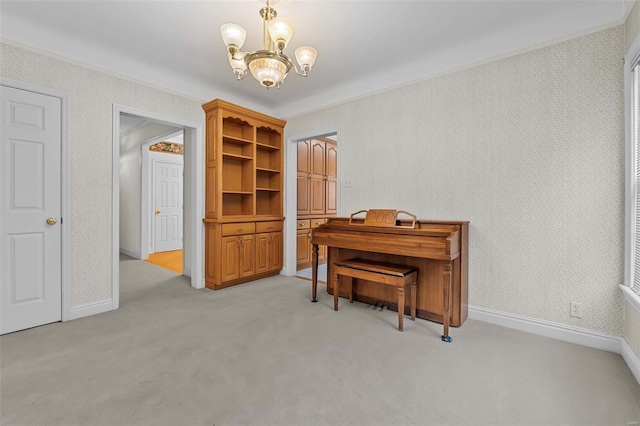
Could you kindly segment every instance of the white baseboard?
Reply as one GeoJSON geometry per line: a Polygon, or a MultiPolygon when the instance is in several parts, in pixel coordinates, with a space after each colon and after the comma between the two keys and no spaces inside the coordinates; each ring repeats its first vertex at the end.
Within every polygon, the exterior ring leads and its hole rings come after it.
{"type": "Polygon", "coordinates": [[[124,248],[120,248],[119,251],[122,254],[132,257],[136,259],[141,259],[141,253],[130,250],[124,248]]]}
{"type": "Polygon", "coordinates": [[[640,385],[640,359],[636,353],[632,349],[626,340],[627,339],[622,338],[621,349],[621,354],[626,363],[640,385]]]}
{"type": "Polygon", "coordinates": [[[108,299],[103,301],[90,303],[76,306],[71,308],[70,320],[72,320],[84,317],[102,313],[107,312],[113,310],[113,303],[112,299],[108,299]]]}
{"type": "Polygon", "coordinates": [[[611,352],[621,354],[622,350],[621,341],[625,340],[620,337],[571,326],[497,311],[483,308],[469,306],[469,318],[539,335],[611,352]]]}

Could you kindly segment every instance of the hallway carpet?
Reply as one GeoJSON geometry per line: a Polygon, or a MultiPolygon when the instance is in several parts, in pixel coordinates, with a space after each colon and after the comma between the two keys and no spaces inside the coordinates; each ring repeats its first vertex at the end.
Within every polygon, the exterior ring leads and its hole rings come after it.
{"type": "Polygon", "coordinates": [[[320,285],[318,304],[310,303],[310,282],[281,275],[217,291],[191,289],[188,279],[145,262],[123,257],[121,264],[121,309],[64,323],[56,323],[0,337],[1,373],[1,425],[509,425],[625,425],[640,421],[640,387],[619,355],[470,320],[452,331],[453,344],[440,342],[441,326],[424,320],[405,321],[405,332],[396,331],[397,313],[342,300],[339,312],[332,311],[332,299],[320,285]]]}

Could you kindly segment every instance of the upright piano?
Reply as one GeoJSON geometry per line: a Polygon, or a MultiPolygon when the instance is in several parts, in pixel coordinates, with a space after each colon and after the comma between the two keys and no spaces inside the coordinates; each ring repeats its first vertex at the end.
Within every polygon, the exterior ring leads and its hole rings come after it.
{"type": "MultiPolygon", "coordinates": [[[[344,259],[357,258],[417,267],[418,275],[416,313],[418,317],[444,324],[445,311],[449,312],[449,324],[453,326],[461,326],[468,316],[468,221],[427,221],[423,220],[405,221],[400,220],[392,227],[369,226],[362,221],[355,221],[351,218],[331,218],[324,224],[312,230],[311,240],[313,252],[312,261],[312,301],[316,301],[317,285],[318,245],[327,246],[327,291],[332,295],[335,284],[331,282],[333,275],[333,263],[344,259]]],[[[354,293],[354,299],[369,304],[380,303],[388,305],[392,309],[397,309],[396,303],[397,295],[393,288],[362,280],[358,280],[354,293]]],[[[346,286],[340,281],[340,296],[348,297],[346,286]]]]}

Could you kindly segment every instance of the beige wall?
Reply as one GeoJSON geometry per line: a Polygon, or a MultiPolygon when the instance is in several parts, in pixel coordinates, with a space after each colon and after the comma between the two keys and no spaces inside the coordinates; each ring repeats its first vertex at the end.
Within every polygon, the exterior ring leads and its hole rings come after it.
{"type": "Polygon", "coordinates": [[[106,74],[5,43],[0,43],[0,76],[67,92],[70,96],[71,205],[71,240],[72,262],[71,268],[72,306],[76,306],[110,299],[112,290],[112,130],[113,121],[112,107],[116,104],[184,121],[204,124],[204,113],[199,102],[106,74]]]}
{"type": "MultiPolygon", "coordinates": [[[[629,303],[625,301],[625,320],[624,324],[623,335],[636,355],[640,358],[640,312],[629,303]]],[[[633,42],[640,33],[640,7],[637,1],[633,7],[625,23],[625,54],[633,42]]]]}
{"type": "Polygon", "coordinates": [[[351,179],[353,188],[341,188],[341,215],[368,208],[396,208],[410,211],[425,219],[470,220],[469,301],[471,305],[621,336],[624,321],[621,291],[624,232],[623,210],[624,150],[622,53],[624,48],[624,28],[620,26],[564,42],[289,119],[286,132],[291,137],[335,127],[339,128],[340,180],[351,179]],[[569,302],[582,302],[585,314],[582,320],[569,316],[569,302]]]}

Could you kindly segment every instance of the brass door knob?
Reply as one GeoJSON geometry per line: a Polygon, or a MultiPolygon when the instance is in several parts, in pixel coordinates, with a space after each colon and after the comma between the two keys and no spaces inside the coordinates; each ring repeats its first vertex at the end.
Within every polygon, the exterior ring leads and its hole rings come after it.
{"type": "Polygon", "coordinates": [[[57,219],[52,217],[49,217],[46,221],[47,224],[50,225],[55,225],[57,223],[57,219]]]}
{"type": "Polygon", "coordinates": [[[161,213],[161,210],[157,209],[155,212],[156,216],[157,215],[161,213]]]}

